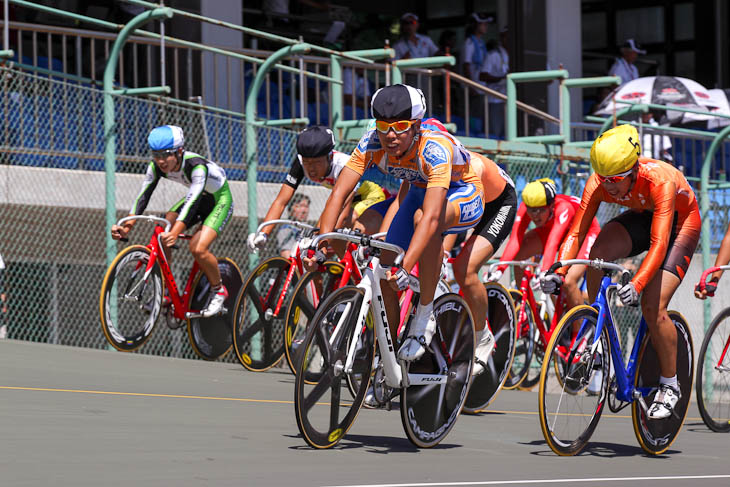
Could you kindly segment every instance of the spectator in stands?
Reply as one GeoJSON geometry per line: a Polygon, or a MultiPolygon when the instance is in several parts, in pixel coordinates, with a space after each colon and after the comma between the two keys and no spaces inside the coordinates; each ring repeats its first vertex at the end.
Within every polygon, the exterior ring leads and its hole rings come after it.
{"type": "MultiPolygon", "coordinates": [[[[484,62],[480,76],[481,80],[487,82],[487,87],[492,89],[502,94],[506,94],[506,77],[509,72],[509,54],[504,46],[507,40],[507,35],[508,29],[505,27],[500,30],[499,39],[490,40],[487,44],[487,56],[484,62]]],[[[505,120],[504,100],[490,95],[489,100],[489,133],[497,138],[503,139],[505,134],[504,130],[505,120]]]]}
{"type": "Polygon", "coordinates": [[[365,100],[369,107],[371,92],[369,82],[363,75],[365,74],[363,69],[346,66],[343,69],[343,86],[342,84],[345,105],[351,105],[355,101],[360,107],[365,100]],[[354,74],[354,83],[353,80],[353,72],[354,74]]]}
{"type": "Polygon", "coordinates": [[[463,75],[485,86],[487,84],[479,79],[482,68],[487,56],[487,50],[484,38],[489,24],[493,22],[495,18],[474,12],[470,18],[466,31],[466,38],[462,49],[463,57],[463,75]]]}
{"type": "MultiPolygon", "coordinates": [[[[668,136],[644,131],[641,145],[643,156],[649,158],[661,160],[669,163],[673,163],[673,159],[671,153],[671,140],[668,136]]],[[[654,119],[652,112],[642,113],[642,122],[656,128],[661,125],[654,119]]]]}
{"type": "Polygon", "coordinates": [[[639,73],[635,63],[639,54],[646,55],[646,51],[639,48],[639,46],[634,39],[627,39],[620,48],[621,57],[617,59],[611,67],[608,74],[618,76],[622,79],[622,84],[637,78],[639,77],[639,73]]]}
{"type": "MultiPolygon", "coordinates": [[[[289,225],[282,225],[278,230],[276,234],[277,248],[280,255],[285,258],[289,258],[296,242],[299,231],[296,227],[289,225]]],[[[303,194],[295,194],[292,198],[289,207],[289,219],[303,222],[308,219],[311,201],[309,197],[303,194]]]]}
{"type": "Polygon", "coordinates": [[[419,23],[419,19],[417,15],[412,13],[406,13],[401,16],[400,22],[401,38],[393,47],[395,51],[397,59],[405,59],[427,57],[434,56],[438,50],[438,48],[430,37],[418,33],[419,23]]]}

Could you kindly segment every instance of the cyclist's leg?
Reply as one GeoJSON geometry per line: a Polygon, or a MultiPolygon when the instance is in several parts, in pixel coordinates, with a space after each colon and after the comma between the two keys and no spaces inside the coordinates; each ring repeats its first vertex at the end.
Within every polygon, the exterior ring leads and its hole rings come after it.
{"type": "MultiPolygon", "coordinates": [[[[619,216],[609,222],[603,227],[592,248],[589,255],[590,259],[600,258],[609,261],[611,261],[635,255],[632,236],[624,225],[618,221],[619,216]]],[[[599,269],[588,268],[586,276],[589,298],[591,302],[595,300],[600,286],[600,282],[604,272],[599,269]]],[[[622,216],[630,212],[625,212],[622,216]]]]}
{"type": "Polygon", "coordinates": [[[194,258],[213,287],[217,286],[221,281],[221,277],[217,260],[209,248],[212,243],[218,235],[216,231],[209,227],[202,225],[200,229],[196,232],[189,242],[189,248],[194,258]]]}
{"type": "MultiPolygon", "coordinates": [[[[572,265],[566,274],[563,289],[566,300],[566,308],[564,312],[568,311],[574,307],[583,304],[583,294],[580,285],[581,279],[586,272],[587,266],[583,265],[572,265]]],[[[587,259],[589,255],[588,253],[585,257],[580,256],[577,258],[587,259]]]]}

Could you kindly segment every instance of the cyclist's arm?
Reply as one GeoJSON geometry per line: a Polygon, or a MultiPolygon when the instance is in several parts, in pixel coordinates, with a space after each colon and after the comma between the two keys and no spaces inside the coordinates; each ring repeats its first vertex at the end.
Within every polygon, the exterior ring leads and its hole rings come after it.
{"type": "Polygon", "coordinates": [[[639,294],[660,268],[666,256],[669,244],[674,216],[676,192],[676,184],[670,180],[661,184],[654,185],[651,189],[651,197],[654,203],[654,207],[650,237],[650,247],[637,272],[632,280],[639,294]]]}
{"type": "MultiPolygon", "coordinates": [[[[600,185],[595,175],[592,175],[586,183],[579,208],[574,217],[569,231],[560,249],[558,256],[558,260],[566,260],[575,258],[593,222],[595,216],[602,200],[601,196],[600,185]]],[[[556,272],[564,276],[567,272],[567,268],[563,267],[556,272]]]]}
{"type": "MultiPolygon", "coordinates": [[[[352,193],[360,179],[361,175],[353,169],[349,165],[343,168],[327,201],[319,222],[320,233],[326,233],[334,231],[337,219],[349,195],[352,193]]],[[[321,247],[326,246],[323,242],[321,247]]]]}
{"type": "Polygon", "coordinates": [[[184,228],[180,229],[180,225],[174,225],[170,232],[174,235],[177,235],[186,228],[191,226],[193,218],[195,217],[201,204],[203,194],[208,176],[208,167],[204,164],[198,164],[192,169],[190,178],[191,182],[185,201],[178,214],[177,221],[184,223],[184,228]]]}
{"type": "Polygon", "coordinates": [[[351,209],[352,203],[357,193],[354,189],[348,196],[345,201],[341,211],[337,219],[337,224],[336,222],[335,228],[343,228],[348,220],[351,213],[351,209]]]}
{"type": "Polygon", "coordinates": [[[402,266],[407,272],[411,271],[427,246],[433,238],[441,238],[439,231],[439,223],[445,218],[446,198],[448,189],[440,186],[431,186],[426,189],[423,205],[423,215],[415,230],[413,237],[404,257],[402,266]]]}
{"type": "MultiPolygon", "coordinates": [[[[526,205],[522,202],[518,209],[515,219],[517,225],[513,227],[508,243],[499,261],[506,261],[513,260],[517,254],[524,238],[525,233],[530,221],[526,213],[526,205]]],[[[497,267],[499,271],[503,272],[507,269],[507,265],[497,267]]]]}
{"type": "MultiPolygon", "coordinates": [[[[281,185],[280,190],[264,218],[265,221],[280,219],[283,214],[286,207],[291,200],[295,192],[295,188],[286,183],[281,185]]],[[[271,235],[275,226],[276,225],[270,225],[263,228],[261,231],[267,235],[271,235]]]]}
{"type": "Polygon", "coordinates": [[[554,262],[560,245],[570,228],[575,212],[574,207],[568,203],[558,202],[555,207],[555,213],[553,219],[553,225],[548,236],[543,252],[543,256],[540,271],[547,271],[554,262]]]}
{"type": "MultiPolygon", "coordinates": [[[[160,179],[160,174],[153,162],[150,162],[147,168],[143,182],[142,188],[129,212],[129,216],[134,216],[142,214],[145,210],[154,191],[160,179]]],[[[126,236],[135,224],[137,220],[129,220],[121,226],[112,225],[112,236],[116,239],[121,238],[126,236]]]]}
{"type": "MultiPolygon", "coordinates": [[[[730,225],[721,243],[720,248],[718,252],[714,266],[722,266],[727,265],[730,261],[730,225]]],[[[710,280],[716,282],[720,279],[724,271],[720,270],[713,273],[710,280]]]]}

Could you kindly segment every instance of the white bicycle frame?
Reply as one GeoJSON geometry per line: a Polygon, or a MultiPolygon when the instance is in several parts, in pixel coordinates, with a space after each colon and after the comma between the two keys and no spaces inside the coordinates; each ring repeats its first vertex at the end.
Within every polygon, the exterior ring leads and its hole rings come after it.
{"type": "MultiPolygon", "coordinates": [[[[413,374],[407,372],[407,362],[399,361],[396,356],[388,322],[380,285],[380,281],[386,278],[386,272],[389,268],[381,265],[379,256],[375,256],[371,261],[371,266],[365,269],[362,281],[356,286],[364,291],[364,297],[358,313],[357,324],[347,355],[345,364],[341,366],[346,374],[352,373],[355,356],[356,348],[361,336],[368,311],[372,311],[380,355],[385,374],[385,383],[390,387],[399,388],[425,384],[446,384],[448,378],[446,374],[413,374]]],[[[399,266],[405,253],[401,248],[395,245],[368,238],[370,245],[380,249],[393,251],[398,253],[395,263],[399,266]]],[[[321,235],[314,239],[312,246],[316,247],[320,240],[330,238],[347,240],[362,244],[362,237],[333,232],[321,235]]],[[[341,315],[330,338],[330,344],[334,343],[341,331],[349,314],[352,303],[348,303],[344,311],[341,315]]],[[[430,348],[436,358],[439,368],[443,371],[447,370],[448,365],[440,350],[431,343],[430,348]]],[[[412,275],[410,285],[414,291],[418,293],[418,280],[412,275]]],[[[449,353],[455,352],[451,349],[449,353]]]]}

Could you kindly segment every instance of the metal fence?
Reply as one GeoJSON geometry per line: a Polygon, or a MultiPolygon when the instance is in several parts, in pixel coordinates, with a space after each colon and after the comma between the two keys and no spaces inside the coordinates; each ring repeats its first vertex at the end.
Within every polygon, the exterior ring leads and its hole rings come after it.
{"type": "MultiPolygon", "coordinates": [[[[104,238],[104,199],[102,94],[99,89],[55,77],[41,76],[5,67],[0,69],[2,88],[0,103],[4,121],[0,141],[0,251],[6,263],[4,286],[8,296],[8,338],[99,348],[107,346],[99,326],[98,307],[99,288],[105,271],[104,238]]],[[[146,136],[153,126],[170,123],[184,127],[187,148],[213,160],[225,167],[234,195],[234,218],[214,246],[215,255],[232,257],[243,270],[248,266],[248,253],[245,247],[248,214],[244,139],[245,123],[240,116],[180,105],[169,99],[155,100],[116,96],[117,174],[116,206],[118,217],[125,216],[139,189],[148,154],[146,136]]],[[[296,132],[268,127],[257,127],[258,194],[258,219],[262,218],[278,191],[294,157],[296,132]]],[[[558,174],[559,153],[549,157],[526,153],[517,155],[494,151],[486,154],[507,169],[517,184],[518,194],[526,183],[539,177],[553,177],[563,193],[579,195],[588,172],[585,164],[575,166],[569,174],[558,174]]],[[[152,338],[140,352],[180,357],[194,357],[183,332],[167,330],[161,319],[152,338]]],[[[162,180],[147,210],[161,214],[184,194],[184,188],[162,180]]],[[[730,204],[727,192],[712,192],[714,210],[710,216],[714,232],[725,232],[730,204]]],[[[305,184],[298,190],[311,197],[310,220],[317,221],[329,192],[318,186],[305,184]]],[[[193,261],[185,248],[175,253],[173,271],[178,281],[184,280],[193,261]]],[[[623,335],[630,337],[636,318],[635,309],[617,308],[623,335]]],[[[152,228],[139,224],[131,237],[132,243],[147,243],[152,228]]],[[[620,207],[603,205],[598,219],[602,224],[619,212],[620,207]]],[[[691,308],[691,291],[683,293],[680,309],[691,308]]],[[[702,323],[693,323],[696,343],[702,337],[702,323]]],[[[351,151],[354,142],[345,141],[338,148],[351,151]]],[[[398,183],[385,180],[392,188],[398,183]]]]}

